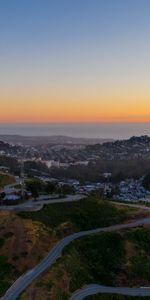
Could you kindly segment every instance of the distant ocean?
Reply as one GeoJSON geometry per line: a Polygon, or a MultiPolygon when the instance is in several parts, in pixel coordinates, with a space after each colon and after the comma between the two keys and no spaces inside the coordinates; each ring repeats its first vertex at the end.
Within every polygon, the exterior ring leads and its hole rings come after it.
{"type": "Polygon", "coordinates": [[[81,124],[77,123],[57,124],[51,123],[53,124],[0,124],[0,135],[12,135],[35,136],[42,136],[63,135],[72,137],[93,138],[106,138],[121,139],[125,139],[130,137],[134,135],[136,136],[145,135],[150,135],[150,123],[91,123],[83,123],[81,124]]]}

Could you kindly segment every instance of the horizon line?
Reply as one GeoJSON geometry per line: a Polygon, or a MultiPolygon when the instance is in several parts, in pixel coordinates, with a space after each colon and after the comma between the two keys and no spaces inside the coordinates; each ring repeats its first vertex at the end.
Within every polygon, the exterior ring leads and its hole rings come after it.
{"type": "Polygon", "coordinates": [[[6,122],[8,121],[2,122],[0,120],[0,125],[21,125],[19,124],[26,125],[30,125],[28,124],[35,125],[44,125],[65,124],[65,125],[74,124],[74,125],[79,124],[83,125],[89,124],[93,125],[91,124],[150,124],[150,121],[61,121],[55,122],[57,121],[47,122],[42,121],[37,122],[33,121],[22,121],[24,122],[18,121],[17,122],[11,121],[6,122]]]}

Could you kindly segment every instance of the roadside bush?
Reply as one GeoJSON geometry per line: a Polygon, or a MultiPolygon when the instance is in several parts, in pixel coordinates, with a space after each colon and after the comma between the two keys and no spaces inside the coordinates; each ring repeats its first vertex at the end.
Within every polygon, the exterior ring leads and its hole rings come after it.
{"type": "Polygon", "coordinates": [[[46,205],[42,210],[35,212],[24,212],[18,213],[19,217],[30,219],[44,223],[47,226],[54,228],[65,222],[69,222],[73,224],[78,230],[86,230],[94,228],[102,227],[103,226],[107,226],[124,221],[127,217],[125,210],[119,210],[114,206],[110,203],[106,201],[101,201],[97,199],[91,197],[78,202],[62,203],[50,205],[46,205]]]}

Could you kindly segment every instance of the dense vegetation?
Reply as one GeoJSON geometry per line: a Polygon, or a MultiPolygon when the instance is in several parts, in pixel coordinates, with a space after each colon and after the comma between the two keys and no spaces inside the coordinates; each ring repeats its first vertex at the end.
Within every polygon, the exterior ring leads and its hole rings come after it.
{"type": "Polygon", "coordinates": [[[27,179],[26,182],[26,186],[27,190],[31,192],[34,198],[38,197],[39,193],[44,192],[46,187],[46,184],[42,181],[38,179],[33,179],[33,178],[31,179],[27,179]]]}
{"type": "Polygon", "coordinates": [[[73,187],[66,184],[62,186],[58,186],[60,185],[56,182],[44,182],[41,180],[37,178],[30,178],[26,180],[26,184],[27,190],[29,190],[32,194],[34,198],[38,197],[40,193],[42,194],[46,193],[47,194],[56,194],[63,195],[70,194],[74,193],[74,189],[73,187]]]}
{"type": "Polygon", "coordinates": [[[20,167],[17,159],[13,157],[7,156],[2,156],[1,154],[0,159],[0,166],[4,166],[10,168],[10,172],[13,173],[18,174],[16,175],[20,174],[20,167]]]}
{"type": "Polygon", "coordinates": [[[0,295],[2,295],[7,289],[8,287],[9,289],[10,284],[10,280],[13,276],[13,274],[15,271],[14,267],[9,263],[8,262],[8,258],[6,256],[0,255],[0,295]]]}
{"type": "Polygon", "coordinates": [[[52,169],[51,172],[52,177],[69,178],[74,178],[80,180],[81,182],[90,181],[94,181],[92,182],[98,181],[107,180],[101,176],[105,172],[111,172],[112,174],[112,179],[111,177],[112,182],[118,182],[121,180],[128,178],[138,178],[148,173],[150,168],[150,159],[143,159],[137,158],[139,159],[135,159],[121,160],[120,159],[110,160],[100,159],[93,163],[92,162],[87,166],[71,166],[67,169],[59,168],[61,169],[55,168],[52,169]]]}
{"type": "Polygon", "coordinates": [[[127,238],[135,244],[136,248],[136,255],[132,256],[130,260],[129,269],[131,273],[135,273],[133,274],[138,277],[142,277],[145,281],[150,282],[150,246],[149,248],[150,242],[150,231],[146,229],[140,228],[139,229],[135,229],[127,233],[126,238],[127,238]]]}
{"type": "Polygon", "coordinates": [[[146,176],[145,176],[143,181],[143,185],[145,188],[150,190],[150,171],[147,175],[146,173],[146,176]]]}
{"type": "Polygon", "coordinates": [[[95,283],[99,283],[106,285],[115,285],[115,281],[116,273],[119,272],[121,264],[123,263],[124,252],[123,245],[123,241],[119,233],[114,232],[112,233],[105,233],[98,235],[87,237],[82,240],[75,241],[65,252],[64,261],[64,267],[69,274],[70,279],[70,292],[74,291],[85,284],[95,283]]]}
{"type": "MultiPolygon", "coordinates": [[[[8,257],[4,255],[0,255],[0,296],[9,288],[11,280],[14,276],[16,272],[17,275],[17,271],[13,265],[9,263],[8,258],[8,257]]],[[[5,241],[13,235],[12,232],[8,232],[8,233],[3,235],[3,238],[0,238],[0,249],[5,245],[5,241]]]]}
{"type": "MultiPolygon", "coordinates": [[[[26,212],[18,213],[19,217],[24,218],[31,219],[34,221],[38,221],[39,228],[46,228],[47,235],[49,235],[48,245],[45,250],[48,250],[51,244],[51,239],[53,235],[55,241],[61,238],[65,235],[71,234],[72,232],[80,230],[110,225],[116,223],[120,223],[128,218],[128,213],[126,208],[119,210],[114,206],[108,202],[97,199],[91,197],[91,198],[82,200],[78,202],[53,204],[54,205],[46,205],[42,210],[35,212],[26,212]],[[46,227],[42,226],[43,223],[46,227]]],[[[0,264],[0,268],[3,272],[3,264],[6,265],[6,271],[4,275],[1,271],[0,272],[1,287],[0,294],[3,294],[9,286],[13,280],[19,276],[17,272],[14,275],[13,261],[7,259],[7,257],[3,258],[0,264]],[[11,266],[10,261],[12,264],[11,266]]],[[[4,253],[4,249],[7,239],[12,238],[14,231],[5,232],[1,236],[0,243],[1,255],[5,254],[4,253]]],[[[69,296],[65,292],[57,289],[58,299],[64,299],[69,296]]],[[[50,283],[48,283],[47,287],[50,287],[50,283]]],[[[95,241],[95,250],[97,246],[95,241]]],[[[33,224],[37,224],[37,222],[33,222],[33,224]]],[[[37,251],[39,256],[41,252],[38,253],[38,248],[37,251]]],[[[25,253],[22,249],[21,253],[25,253]]],[[[89,248],[90,246],[90,240],[89,242],[89,248]]],[[[10,257],[12,255],[10,251],[10,257]]],[[[14,222],[16,219],[14,217],[14,222]]],[[[13,250],[10,248],[11,252],[13,250]]],[[[15,266],[16,259],[14,264],[15,266]]],[[[43,230],[42,233],[43,236],[43,230]]]]}
{"type": "Polygon", "coordinates": [[[73,242],[67,249],[63,258],[64,262],[64,267],[68,272],[71,279],[70,286],[70,290],[73,291],[86,284],[93,283],[97,283],[110,286],[118,285],[116,278],[118,281],[118,275],[123,272],[126,274],[127,280],[127,286],[133,286],[137,280],[144,285],[148,286],[150,282],[150,251],[149,247],[150,237],[150,231],[143,228],[136,228],[120,234],[116,232],[108,233],[104,233],[100,235],[90,236],[73,242]],[[131,242],[134,246],[134,252],[129,258],[127,255],[125,245],[127,241],[131,242]]]}
{"type": "Polygon", "coordinates": [[[19,216],[26,218],[31,218],[32,220],[39,221],[52,228],[58,227],[62,223],[70,222],[77,230],[84,230],[96,228],[103,226],[107,226],[112,224],[119,223],[123,221],[127,218],[127,214],[125,209],[119,210],[113,205],[106,201],[102,201],[91,197],[87,199],[76,202],[48,205],[45,206],[42,210],[35,212],[30,212],[26,213],[26,212],[19,213],[19,216]]]}
{"type": "MultiPolygon", "coordinates": [[[[50,293],[55,290],[55,298],[45,297],[45,299],[63,300],[67,300],[74,291],[86,284],[95,283],[116,286],[122,285],[118,279],[119,274],[123,274],[126,278],[125,286],[134,286],[135,282],[134,280],[138,279],[138,283],[142,285],[147,285],[150,281],[149,273],[150,267],[150,254],[149,250],[150,234],[148,229],[140,228],[118,232],[112,232],[97,234],[79,239],[71,243],[64,251],[63,255],[54,265],[49,271],[46,281],[43,275],[36,283],[36,288],[44,289],[50,293]],[[126,242],[132,243],[134,247],[134,253],[128,257],[126,250],[126,242]]],[[[71,230],[85,230],[98,227],[106,226],[124,221],[129,216],[127,208],[119,209],[107,201],[102,201],[94,197],[90,197],[78,202],[47,205],[41,211],[35,212],[25,212],[19,213],[20,217],[34,220],[43,223],[59,235],[59,227],[64,224],[71,223],[71,230]]],[[[100,300],[114,299],[121,300],[129,300],[130,297],[103,295],[98,295],[100,300]]],[[[5,282],[5,278],[12,276],[13,269],[10,265],[10,274],[2,279],[4,283],[4,290],[6,290],[5,282]]],[[[12,232],[4,236],[5,238],[10,237],[12,232]]],[[[65,234],[70,234],[71,232],[66,231],[65,234]]],[[[5,263],[7,267],[7,259],[5,263]]],[[[23,299],[29,299],[28,297],[23,299]]]]}
{"type": "Polygon", "coordinates": [[[25,172],[30,175],[33,174],[39,173],[40,174],[44,173],[48,173],[48,169],[47,166],[39,161],[40,162],[34,161],[29,161],[31,160],[27,161],[26,161],[24,165],[25,169],[25,172]]]}
{"type": "MultiPolygon", "coordinates": [[[[41,278],[37,281],[36,286],[49,291],[49,297],[45,299],[53,299],[50,295],[54,295],[57,290],[57,297],[53,297],[57,300],[62,299],[69,299],[70,295],[75,291],[87,284],[95,283],[110,286],[149,286],[150,280],[148,273],[150,274],[150,254],[149,247],[150,231],[144,228],[138,228],[125,231],[115,232],[110,232],[93,235],[79,239],[73,242],[64,250],[63,255],[56,263],[49,272],[45,278],[41,278]],[[131,243],[133,251],[129,252],[127,248],[128,243],[131,243]],[[145,257],[145,261],[141,263],[141,254],[145,257]],[[146,236],[148,236],[148,240],[146,242],[146,236]],[[121,281],[123,277],[123,282],[121,281]]],[[[146,299],[150,299],[150,297],[128,297],[117,295],[99,295],[87,298],[90,300],[131,300],[136,299],[140,300],[146,299]]]]}

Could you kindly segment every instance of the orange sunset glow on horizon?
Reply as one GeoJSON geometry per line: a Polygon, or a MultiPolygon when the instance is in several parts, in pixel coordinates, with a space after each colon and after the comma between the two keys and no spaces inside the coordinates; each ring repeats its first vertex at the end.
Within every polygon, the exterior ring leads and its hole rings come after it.
{"type": "Polygon", "coordinates": [[[145,5],[132,1],[92,1],[75,1],[71,5],[70,1],[59,1],[59,7],[52,1],[43,3],[32,0],[31,2],[27,0],[20,4],[0,4],[0,30],[1,38],[0,61],[1,65],[0,74],[0,99],[1,103],[0,114],[0,123],[31,122],[35,123],[44,122],[150,122],[150,90],[149,79],[150,61],[149,57],[150,49],[150,33],[149,2],[144,0],[145,5]]]}
{"type": "Polygon", "coordinates": [[[70,91],[70,96],[67,92],[64,96],[61,92],[60,95],[52,93],[52,96],[38,94],[32,95],[30,100],[30,95],[25,94],[22,97],[20,91],[19,98],[6,95],[4,96],[4,100],[1,105],[0,116],[0,123],[16,122],[33,122],[37,123],[42,122],[150,122],[150,105],[149,96],[144,98],[140,95],[135,97],[132,95],[126,95],[122,96],[120,91],[120,96],[116,94],[113,97],[113,92],[109,95],[104,93],[98,97],[98,95],[94,95],[94,91],[92,98],[91,91],[87,91],[87,95],[81,93],[81,97],[78,92],[72,96],[70,91]]]}

